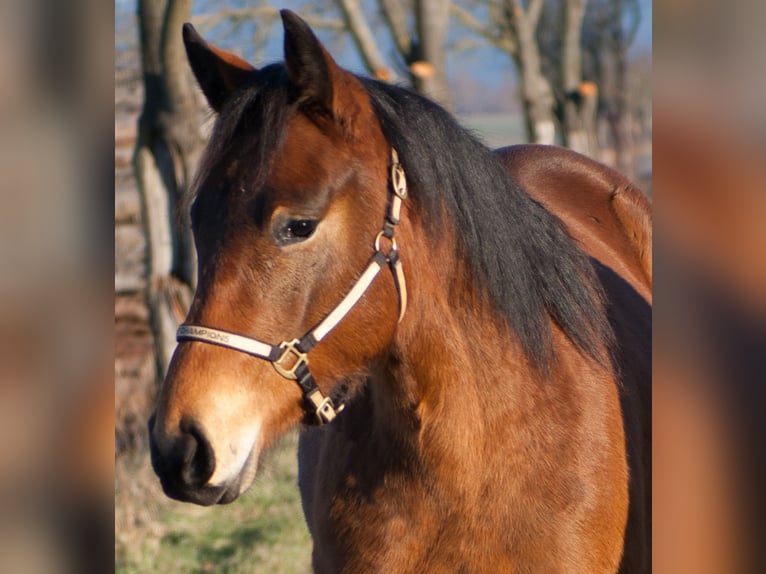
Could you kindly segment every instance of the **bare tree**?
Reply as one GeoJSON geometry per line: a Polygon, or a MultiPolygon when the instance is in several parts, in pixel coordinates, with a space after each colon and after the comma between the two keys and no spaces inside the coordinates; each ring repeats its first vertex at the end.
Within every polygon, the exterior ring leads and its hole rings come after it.
{"type": "Polygon", "coordinates": [[[551,82],[544,72],[544,63],[540,48],[538,33],[545,4],[545,0],[480,0],[476,5],[452,5],[452,13],[460,24],[510,56],[516,68],[520,82],[520,96],[523,107],[527,141],[544,144],[554,144],[558,123],[556,114],[557,108],[557,101],[551,82]],[[474,15],[474,9],[478,6],[484,15],[478,17],[474,15]]]}
{"type": "Polygon", "coordinates": [[[411,5],[401,0],[378,0],[378,8],[403,66],[386,65],[359,0],[335,0],[343,15],[345,23],[369,73],[381,79],[398,80],[397,68],[404,68],[413,87],[417,92],[427,96],[447,107],[452,106],[446,75],[446,37],[449,24],[450,0],[415,0],[411,5]]]}
{"type": "Polygon", "coordinates": [[[507,24],[507,29],[515,45],[515,50],[512,55],[518,71],[521,82],[522,100],[524,108],[528,140],[535,143],[550,144],[554,143],[555,133],[555,100],[550,83],[543,75],[539,48],[536,36],[537,28],[544,5],[544,0],[529,0],[525,9],[520,0],[504,0],[505,7],[504,14],[507,24]]]}
{"type": "Polygon", "coordinates": [[[562,144],[585,154],[594,154],[596,150],[596,123],[597,87],[593,82],[583,82],[581,34],[587,0],[552,0],[528,1],[525,8],[520,1],[505,1],[513,6],[506,13],[509,24],[506,33],[514,40],[508,44],[522,82],[523,99],[526,105],[526,118],[529,140],[539,143],[553,143],[552,126],[558,128],[562,144]],[[541,125],[544,129],[534,129],[535,124],[541,125]]]}
{"type": "Polygon", "coordinates": [[[463,0],[451,5],[451,11],[459,25],[469,30],[493,46],[512,57],[518,72],[528,140],[543,143],[553,143],[554,131],[560,131],[562,144],[590,155],[597,155],[600,147],[614,147],[616,168],[630,176],[632,172],[633,109],[641,104],[631,101],[635,91],[630,86],[628,50],[634,39],[640,19],[639,0],[490,0],[463,0]],[[607,121],[609,141],[598,141],[598,121],[603,118],[607,121]]]}
{"type": "Polygon", "coordinates": [[[367,22],[360,0],[335,0],[341,11],[346,27],[350,33],[359,54],[368,72],[379,79],[387,80],[394,79],[389,67],[381,53],[374,35],[367,22]]]}
{"type": "Polygon", "coordinates": [[[187,65],[181,37],[182,25],[191,15],[191,0],[138,0],[139,29],[144,89],[144,106],[138,121],[138,134],[134,158],[134,169],[142,201],[142,213],[146,236],[148,263],[147,298],[155,341],[155,354],[158,377],[163,377],[175,344],[175,331],[188,306],[195,281],[196,263],[191,235],[186,225],[183,230],[174,224],[175,206],[189,184],[203,145],[200,129],[199,110],[187,65]]]}
{"type": "MultiPolygon", "coordinates": [[[[225,46],[236,54],[246,47],[247,59],[257,61],[261,59],[271,36],[273,23],[280,21],[279,8],[268,3],[268,0],[250,0],[245,6],[239,5],[233,6],[231,1],[200,1],[195,5],[200,10],[189,19],[202,35],[218,44],[226,45],[228,40],[235,35],[241,38],[244,34],[250,34],[246,42],[238,46],[225,46]]],[[[312,28],[332,31],[337,34],[345,32],[346,28],[342,19],[338,16],[327,14],[328,9],[320,4],[306,5],[300,12],[302,17],[312,28]]]]}
{"type": "Polygon", "coordinates": [[[592,74],[601,87],[599,98],[600,115],[604,117],[609,128],[611,143],[615,151],[615,167],[629,176],[633,176],[633,141],[631,121],[632,117],[631,95],[628,72],[628,51],[635,38],[640,20],[640,8],[638,0],[591,0],[591,6],[587,15],[584,30],[584,44],[587,57],[593,69],[592,74]]]}
{"type": "MultiPolygon", "coordinates": [[[[375,0],[376,13],[370,18],[370,5],[363,5],[363,0],[332,0],[332,4],[340,11],[340,18],[334,16],[323,4],[304,7],[300,12],[303,19],[315,29],[331,30],[337,33],[348,32],[368,73],[376,78],[388,81],[408,81],[416,91],[450,107],[451,101],[446,74],[446,38],[449,25],[450,0],[375,0]],[[371,23],[373,19],[381,21],[392,39],[395,53],[385,55],[371,23]]],[[[236,8],[216,8],[208,13],[195,16],[194,21],[203,32],[224,21],[229,31],[235,30],[245,22],[257,19],[261,25],[255,27],[256,35],[253,40],[256,47],[263,43],[271,22],[278,18],[278,11],[268,4],[259,3],[251,6],[236,8]]]]}
{"type": "Polygon", "coordinates": [[[566,0],[562,7],[561,80],[563,126],[562,133],[562,144],[587,155],[593,155],[597,152],[596,129],[597,86],[593,83],[583,83],[582,62],[583,56],[581,35],[587,0],[566,0]]]}
{"type": "Polygon", "coordinates": [[[415,88],[418,92],[428,95],[449,107],[451,102],[446,77],[445,46],[449,20],[449,0],[415,0],[416,39],[413,43],[413,48],[407,60],[415,88]],[[415,63],[424,63],[428,65],[427,73],[416,73],[415,63]]]}

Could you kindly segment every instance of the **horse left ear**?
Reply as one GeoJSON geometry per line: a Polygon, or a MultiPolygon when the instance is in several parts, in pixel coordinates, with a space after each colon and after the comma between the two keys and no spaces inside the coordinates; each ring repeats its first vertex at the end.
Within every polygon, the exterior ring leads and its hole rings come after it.
{"type": "Polygon", "coordinates": [[[299,91],[301,100],[316,104],[344,128],[350,128],[361,107],[354,95],[358,90],[363,90],[361,84],[349,73],[340,68],[320,42],[307,23],[290,10],[281,10],[280,14],[282,18],[284,30],[284,44],[285,62],[289,78],[299,91]]]}
{"type": "Polygon", "coordinates": [[[235,54],[219,48],[207,42],[201,37],[189,22],[183,25],[183,39],[190,65],[196,78],[212,109],[216,112],[220,112],[228,96],[248,80],[255,70],[253,66],[235,54]]]}

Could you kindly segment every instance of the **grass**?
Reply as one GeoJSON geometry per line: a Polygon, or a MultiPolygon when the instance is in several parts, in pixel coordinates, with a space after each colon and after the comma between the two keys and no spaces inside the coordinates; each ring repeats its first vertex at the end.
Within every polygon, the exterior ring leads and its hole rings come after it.
{"type": "Polygon", "coordinates": [[[265,572],[277,574],[302,574],[310,572],[311,541],[303,518],[297,484],[297,434],[291,434],[273,450],[251,489],[231,505],[204,508],[172,501],[164,496],[150,468],[147,455],[118,462],[116,473],[115,514],[115,573],[122,574],[167,573],[240,573],[265,572]]]}

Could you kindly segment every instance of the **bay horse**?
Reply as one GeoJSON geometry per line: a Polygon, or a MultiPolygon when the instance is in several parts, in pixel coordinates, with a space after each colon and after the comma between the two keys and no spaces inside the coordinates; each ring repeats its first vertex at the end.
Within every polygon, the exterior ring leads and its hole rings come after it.
{"type": "Polygon", "coordinates": [[[301,425],[299,482],[306,520],[314,542],[312,565],[317,573],[532,572],[649,572],[649,412],[651,305],[651,214],[642,193],[613,171],[564,149],[523,146],[492,152],[458,125],[444,109],[407,89],[356,76],[340,68],[302,19],[282,10],[285,62],[257,69],[235,55],[208,44],[187,24],[183,37],[191,67],[217,119],[188,201],[198,256],[198,286],[149,426],[152,464],[168,497],[204,505],[231,503],[253,483],[263,452],[288,430],[301,425]]]}

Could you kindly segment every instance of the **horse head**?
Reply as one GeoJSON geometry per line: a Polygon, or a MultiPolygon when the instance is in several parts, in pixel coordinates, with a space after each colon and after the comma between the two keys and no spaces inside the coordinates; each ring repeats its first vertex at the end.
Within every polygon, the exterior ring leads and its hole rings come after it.
{"type": "Polygon", "coordinates": [[[261,454],[277,438],[300,422],[331,420],[340,408],[330,398],[341,381],[352,392],[394,335],[401,302],[401,272],[392,237],[402,201],[390,192],[398,169],[361,81],[339,67],[300,17],[283,10],[285,63],[256,69],[237,56],[208,44],[187,23],[183,36],[192,70],[217,119],[192,191],[191,222],[198,255],[198,284],[150,424],[151,460],[168,496],[205,505],[231,502],[252,484],[261,454]],[[388,263],[395,273],[376,273],[388,263]]]}

